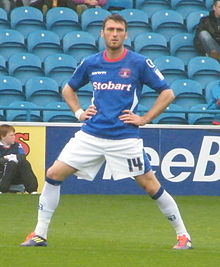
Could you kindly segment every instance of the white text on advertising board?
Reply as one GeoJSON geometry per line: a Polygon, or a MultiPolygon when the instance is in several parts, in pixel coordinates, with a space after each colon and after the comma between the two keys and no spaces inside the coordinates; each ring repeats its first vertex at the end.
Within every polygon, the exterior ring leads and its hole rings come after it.
{"type": "Polygon", "coordinates": [[[200,149],[197,161],[196,163],[194,156],[191,151],[185,148],[175,148],[171,150],[161,159],[159,157],[157,151],[149,147],[145,147],[146,154],[149,154],[150,160],[152,167],[157,166],[161,166],[161,172],[164,178],[172,182],[179,182],[183,181],[189,177],[193,172],[188,171],[184,171],[184,167],[192,167],[194,170],[193,181],[200,182],[214,182],[220,180],[220,136],[204,136],[200,149]],[[208,163],[212,163],[213,169],[211,174],[206,175],[206,171],[208,163]],[[174,158],[179,155],[181,155],[184,157],[184,161],[180,162],[181,161],[175,161],[174,158]],[[214,154],[211,154],[211,149],[214,144],[217,145],[218,149],[214,154]],[[174,175],[172,172],[172,167],[176,167],[180,169],[179,173],[174,175]]]}

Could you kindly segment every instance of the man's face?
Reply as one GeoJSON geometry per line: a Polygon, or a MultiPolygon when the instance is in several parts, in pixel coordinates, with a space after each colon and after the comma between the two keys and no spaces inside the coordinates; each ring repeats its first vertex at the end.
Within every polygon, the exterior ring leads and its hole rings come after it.
{"type": "Polygon", "coordinates": [[[7,136],[2,137],[1,140],[3,143],[7,145],[11,145],[15,143],[15,134],[12,130],[11,132],[9,132],[5,135],[7,136]]]}
{"type": "Polygon", "coordinates": [[[219,18],[220,18],[220,1],[217,1],[213,7],[214,12],[216,17],[219,18]]]}
{"type": "Polygon", "coordinates": [[[104,39],[106,44],[106,47],[112,49],[112,50],[116,50],[122,47],[123,45],[124,40],[127,38],[127,33],[125,29],[125,26],[123,22],[116,22],[112,20],[108,20],[105,25],[105,28],[102,30],[101,35],[104,39]]]}

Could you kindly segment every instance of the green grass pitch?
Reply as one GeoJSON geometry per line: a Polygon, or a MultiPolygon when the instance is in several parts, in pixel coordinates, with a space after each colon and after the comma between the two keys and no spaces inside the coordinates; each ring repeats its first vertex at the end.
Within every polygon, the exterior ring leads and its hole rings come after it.
{"type": "Polygon", "coordinates": [[[175,197],[178,203],[186,224],[191,233],[194,249],[187,251],[176,251],[171,249],[176,242],[176,237],[173,229],[157,208],[156,203],[147,196],[139,195],[117,195],[113,196],[93,195],[61,195],[60,204],[55,213],[50,227],[48,239],[49,247],[18,247],[26,235],[33,230],[36,222],[37,214],[38,196],[32,195],[1,194],[0,199],[0,266],[7,267],[15,267],[19,266],[28,267],[36,266],[85,267],[169,267],[177,266],[182,267],[215,267],[220,266],[220,198],[207,196],[193,196],[175,197]]]}

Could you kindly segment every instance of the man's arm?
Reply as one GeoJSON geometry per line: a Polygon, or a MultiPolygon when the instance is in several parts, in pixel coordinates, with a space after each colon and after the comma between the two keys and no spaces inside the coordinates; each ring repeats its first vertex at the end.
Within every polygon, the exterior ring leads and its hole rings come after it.
{"type": "Polygon", "coordinates": [[[90,118],[91,116],[96,114],[97,111],[96,110],[95,106],[92,105],[88,107],[85,111],[83,111],[80,105],[80,103],[76,93],[67,83],[62,90],[62,95],[64,99],[68,105],[75,115],[78,114],[77,117],[79,120],[83,121],[90,118]]]}
{"type": "Polygon", "coordinates": [[[167,106],[173,101],[175,97],[172,89],[166,89],[168,90],[163,90],[157,98],[154,105],[153,106],[144,116],[139,116],[135,114],[128,110],[124,110],[123,112],[126,113],[120,116],[119,115],[119,119],[127,123],[133,124],[138,126],[142,126],[148,123],[149,123],[166,109],[167,106]]]}
{"type": "Polygon", "coordinates": [[[150,122],[164,111],[169,104],[173,101],[175,97],[172,89],[167,89],[169,90],[163,90],[157,98],[154,105],[153,106],[143,117],[144,121],[144,125],[145,124],[150,122]]]}

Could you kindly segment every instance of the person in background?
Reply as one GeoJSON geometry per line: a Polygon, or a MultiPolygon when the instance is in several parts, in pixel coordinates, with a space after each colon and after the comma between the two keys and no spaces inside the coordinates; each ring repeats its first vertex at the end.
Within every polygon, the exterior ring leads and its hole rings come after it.
{"type": "Polygon", "coordinates": [[[39,9],[45,14],[48,10],[50,8],[54,5],[52,5],[52,0],[15,0],[16,7],[25,6],[29,6],[39,9]]]}
{"type": "Polygon", "coordinates": [[[216,59],[220,62],[220,0],[214,0],[213,5],[213,9],[214,10],[210,11],[209,15],[201,18],[199,24],[197,25],[194,40],[194,44],[196,48],[202,56],[203,55],[208,56],[216,59]]]}
{"type": "MultiPolygon", "coordinates": [[[[208,99],[208,104],[207,109],[212,110],[220,110],[220,81],[219,83],[215,85],[210,89],[208,99]]],[[[217,113],[214,118],[212,122],[212,124],[216,125],[220,125],[220,113],[217,113]]]]}
{"type": "Polygon", "coordinates": [[[89,8],[98,8],[102,7],[106,4],[108,0],[70,0],[74,3],[75,7],[75,11],[76,10],[78,14],[80,14],[85,10],[89,8]]]}
{"type": "Polygon", "coordinates": [[[16,8],[15,1],[16,0],[10,0],[12,1],[8,0],[0,0],[0,8],[2,8],[6,10],[8,12],[10,12],[15,6],[16,8]]]}
{"type": "Polygon", "coordinates": [[[15,141],[15,131],[14,127],[6,124],[0,125],[0,192],[5,193],[10,191],[10,185],[18,185],[23,184],[26,192],[34,194],[37,193],[38,184],[37,179],[32,169],[31,165],[27,159],[23,148],[21,144],[15,141]]]}

